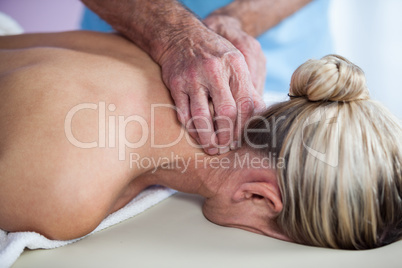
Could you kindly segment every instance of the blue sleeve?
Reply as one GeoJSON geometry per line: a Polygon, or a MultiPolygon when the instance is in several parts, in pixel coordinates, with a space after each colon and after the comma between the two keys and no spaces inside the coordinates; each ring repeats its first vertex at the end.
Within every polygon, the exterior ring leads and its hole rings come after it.
{"type": "Polygon", "coordinates": [[[329,14],[328,16],[330,0],[315,0],[310,3],[294,14],[284,20],[279,24],[259,37],[258,40],[260,42],[267,60],[267,75],[265,87],[265,91],[288,92],[291,76],[296,68],[309,59],[314,58],[320,58],[328,54],[333,53],[332,38],[330,31],[329,18],[329,14]]]}
{"type": "Polygon", "coordinates": [[[89,9],[85,7],[84,10],[83,16],[81,22],[81,29],[84,30],[88,30],[104,32],[109,32],[113,31],[113,28],[96,14],[89,9]]]}

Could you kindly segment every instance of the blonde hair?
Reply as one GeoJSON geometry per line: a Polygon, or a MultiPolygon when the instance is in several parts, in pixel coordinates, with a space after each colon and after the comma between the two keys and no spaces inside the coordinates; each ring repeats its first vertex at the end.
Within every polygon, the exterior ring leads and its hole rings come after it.
{"type": "MultiPolygon", "coordinates": [[[[282,196],[283,209],[277,219],[277,223],[290,238],[299,243],[316,246],[347,249],[365,249],[379,247],[401,239],[402,235],[402,174],[401,170],[402,152],[402,128],[397,119],[390,114],[382,105],[370,99],[363,70],[344,58],[336,55],[330,55],[318,60],[309,60],[298,68],[293,74],[290,87],[290,100],[273,106],[263,116],[267,119],[277,118],[274,128],[268,135],[253,131],[246,139],[254,145],[268,145],[263,149],[254,149],[264,154],[275,155],[285,160],[285,167],[276,169],[282,196]],[[272,141],[276,137],[276,146],[272,146],[272,141]]],[[[266,128],[266,123],[256,120],[247,128],[251,129],[266,128]]]]}

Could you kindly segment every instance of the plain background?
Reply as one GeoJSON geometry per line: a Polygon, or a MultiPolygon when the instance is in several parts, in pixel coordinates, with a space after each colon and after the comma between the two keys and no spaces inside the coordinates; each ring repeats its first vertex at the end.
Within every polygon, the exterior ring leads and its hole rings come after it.
{"type": "MultiPolygon", "coordinates": [[[[401,66],[402,62],[402,17],[400,13],[402,6],[402,0],[332,0],[330,15],[332,32],[334,38],[335,48],[334,52],[344,56],[361,67],[365,71],[372,98],[379,100],[384,104],[402,120],[402,107],[400,103],[402,98],[402,70],[401,66]]],[[[83,7],[82,2],[74,0],[0,0],[0,11],[11,16],[21,25],[26,32],[38,32],[59,31],[79,29],[79,25],[83,7]]]]}

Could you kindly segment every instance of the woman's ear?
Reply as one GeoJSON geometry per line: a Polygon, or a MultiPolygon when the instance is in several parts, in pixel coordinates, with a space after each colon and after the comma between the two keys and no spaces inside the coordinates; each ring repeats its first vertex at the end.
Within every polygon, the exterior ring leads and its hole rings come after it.
{"type": "Polygon", "coordinates": [[[238,188],[233,197],[234,202],[248,201],[252,201],[255,205],[260,204],[265,204],[272,213],[273,214],[277,214],[282,211],[283,206],[280,194],[278,187],[269,182],[247,182],[249,183],[244,183],[238,188]]]}
{"type": "Polygon", "coordinates": [[[264,210],[269,212],[270,216],[275,216],[282,211],[283,206],[280,192],[278,184],[276,179],[275,172],[271,170],[253,170],[242,175],[246,176],[247,180],[240,184],[234,193],[233,198],[232,196],[234,202],[238,202],[249,201],[255,206],[257,205],[265,207],[264,210]],[[268,208],[268,211],[265,209],[268,208]]]}

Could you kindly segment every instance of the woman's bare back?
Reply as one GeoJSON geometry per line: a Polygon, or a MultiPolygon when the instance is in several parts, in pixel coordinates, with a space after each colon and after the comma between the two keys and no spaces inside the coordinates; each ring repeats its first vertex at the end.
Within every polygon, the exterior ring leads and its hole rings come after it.
{"type": "MultiPolygon", "coordinates": [[[[128,148],[122,153],[118,139],[120,130],[128,141],[134,143],[144,135],[143,129],[134,121],[119,129],[119,118],[125,119],[133,115],[143,118],[146,122],[150,122],[152,103],[171,104],[170,96],[161,80],[158,66],[143,52],[123,38],[118,36],[84,32],[6,37],[0,39],[0,103],[0,189],[0,228],[10,231],[34,230],[56,239],[67,239],[88,233],[109,213],[121,207],[142,189],[130,186],[139,172],[129,166],[128,155],[134,149],[128,148]],[[115,128],[111,124],[110,118],[114,118],[115,128]]],[[[164,114],[164,121],[170,124],[169,129],[174,132],[179,130],[174,111],[164,114]]],[[[149,147],[148,142],[134,151],[145,154],[149,147]]]]}

